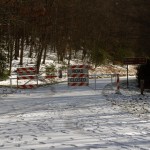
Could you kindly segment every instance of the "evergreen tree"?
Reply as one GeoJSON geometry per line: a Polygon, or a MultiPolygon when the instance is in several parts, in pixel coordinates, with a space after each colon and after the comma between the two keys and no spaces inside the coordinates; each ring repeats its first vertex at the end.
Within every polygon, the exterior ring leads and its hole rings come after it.
{"type": "Polygon", "coordinates": [[[6,77],[7,63],[6,50],[6,45],[2,39],[2,38],[1,36],[0,49],[0,79],[2,79],[6,77]]]}

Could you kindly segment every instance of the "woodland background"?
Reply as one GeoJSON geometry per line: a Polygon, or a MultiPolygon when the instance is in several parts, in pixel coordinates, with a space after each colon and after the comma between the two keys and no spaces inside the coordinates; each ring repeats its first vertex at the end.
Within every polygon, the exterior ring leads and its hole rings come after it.
{"type": "Polygon", "coordinates": [[[36,58],[36,65],[39,71],[41,62],[44,64],[47,57],[50,53],[56,53],[57,55],[58,62],[63,62],[63,60],[67,58],[69,66],[70,60],[78,57],[77,53],[80,52],[83,62],[92,63],[96,67],[102,64],[106,64],[111,62],[120,65],[125,57],[150,57],[150,0],[0,0],[0,75],[2,75],[8,65],[8,73],[10,74],[12,66],[12,60],[19,59],[19,65],[23,65],[23,58],[25,51],[28,51],[28,58],[36,58]]]}

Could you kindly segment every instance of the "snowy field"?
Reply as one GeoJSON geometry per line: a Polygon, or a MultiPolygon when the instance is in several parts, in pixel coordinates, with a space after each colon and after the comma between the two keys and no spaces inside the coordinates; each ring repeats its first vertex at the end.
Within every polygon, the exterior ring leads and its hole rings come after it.
{"type": "MultiPolygon", "coordinates": [[[[140,97],[139,92],[132,94],[126,89],[122,90],[120,95],[115,94],[115,87],[111,88],[110,79],[99,79],[97,82],[97,90],[94,90],[94,82],[92,79],[89,87],[68,87],[66,82],[54,85],[44,86],[30,90],[19,90],[12,94],[1,94],[0,101],[0,150],[150,150],[150,121],[148,117],[142,117],[128,110],[128,105],[132,104],[131,100],[136,100],[140,97]]],[[[150,99],[148,95],[142,96],[142,101],[146,96],[146,100],[150,99]]]]}

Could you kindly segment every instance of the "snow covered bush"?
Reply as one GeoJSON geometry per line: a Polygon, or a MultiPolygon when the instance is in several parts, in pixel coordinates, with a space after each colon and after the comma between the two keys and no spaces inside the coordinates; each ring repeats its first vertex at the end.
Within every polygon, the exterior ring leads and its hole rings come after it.
{"type": "Polygon", "coordinates": [[[46,72],[47,75],[52,74],[50,75],[55,75],[56,69],[54,64],[49,64],[51,65],[47,65],[45,68],[46,72]]]}
{"type": "Polygon", "coordinates": [[[144,88],[146,88],[150,89],[150,60],[147,60],[147,63],[142,65],[139,65],[137,68],[137,75],[138,85],[140,88],[140,80],[144,80],[144,88]]]}
{"type": "Polygon", "coordinates": [[[5,54],[2,50],[0,53],[0,79],[4,79],[8,77],[8,72],[6,68],[7,67],[6,64],[7,59],[5,54]]]}

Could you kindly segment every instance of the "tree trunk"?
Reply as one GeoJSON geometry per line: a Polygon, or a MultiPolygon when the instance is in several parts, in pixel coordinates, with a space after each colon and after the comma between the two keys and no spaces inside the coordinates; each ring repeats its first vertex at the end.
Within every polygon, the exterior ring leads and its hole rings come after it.
{"type": "Polygon", "coordinates": [[[69,45],[69,56],[68,61],[68,65],[70,65],[70,61],[72,57],[71,47],[69,45]]]}
{"type": "Polygon", "coordinates": [[[39,73],[39,70],[41,62],[42,54],[44,49],[42,45],[40,45],[38,50],[37,59],[37,65],[36,63],[37,69],[37,73],[39,73]]]}
{"type": "Polygon", "coordinates": [[[43,62],[41,63],[45,64],[46,57],[47,51],[47,46],[46,44],[44,51],[43,62]]]}
{"type": "Polygon", "coordinates": [[[33,50],[33,44],[31,44],[29,52],[29,56],[27,57],[32,58],[33,50]]]}
{"type": "Polygon", "coordinates": [[[21,41],[21,47],[20,60],[20,65],[23,65],[23,58],[24,46],[24,36],[22,36],[21,41]]]}
{"type": "Polygon", "coordinates": [[[12,40],[11,39],[8,46],[9,52],[10,50],[10,55],[9,68],[9,75],[11,75],[12,64],[13,56],[13,50],[14,44],[12,40]]]}
{"type": "Polygon", "coordinates": [[[17,60],[18,60],[19,54],[19,38],[20,37],[16,36],[15,43],[15,50],[14,59],[17,60]]]}

